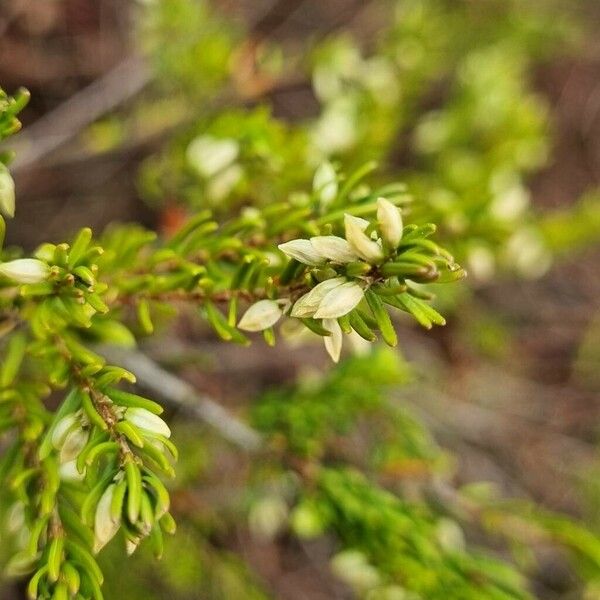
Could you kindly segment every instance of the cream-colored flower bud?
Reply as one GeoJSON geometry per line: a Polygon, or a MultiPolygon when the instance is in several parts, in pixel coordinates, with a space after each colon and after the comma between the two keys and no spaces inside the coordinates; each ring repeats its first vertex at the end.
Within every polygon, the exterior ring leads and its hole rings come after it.
{"type": "Polygon", "coordinates": [[[317,310],[314,315],[314,318],[321,319],[335,319],[347,314],[357,306],[364,296],[364,291],[356,282],[347,282],[337,287],[331,291],[322,299],[317,310]]]}
{"type": "Polygon", "coordinates": [[[333,557],[331,561],[331,568],[334,574],[353,588],[364,593],[366,591],[376,587],[381,583],[381,578],[376,568],[369,564],[367,558],[362,552],[355,550],[344,550],[333,557]]]}
{"type": "Polygon", "coordinates": [[[254,332],[261,331],[269,328],[276,324],[283,314],[283,312],[278,302],[266,299],[257,302],[248,308],[238,323],[238,328],[245,331],[254,332]]]}
{"type": "Polygon", "coordinates": [[[59,469],[59,476],[61,480],[74,482],[83,480],[85,476],[85,470],[80,473],[77,467],[76,460],[71,460],[60,464],[59,469]]]}
{"type": "Polygon", "coordinates": [[[343,284],[347,281],[344,277],[339,277],[328,279],[320,283],[309,292],[297,300],[292,309],[291,313],[291,317],[302,318],[312,317],[318,308],[321,302],[330,291],[343,284]]]}
{"type": "Polygon", "coordinates": [[[360,227],[361,230],[364,231],[369,227],[370,223],[368,220],[363,218],[352,215],[350,215],[346,213],[344,217],[348,216],[351,220],[353,222],[360,227]]]}
{"type": "Polygon", "coordinates": [[[52,444],[56,449],[60,449],[63,445],[67,436],[71,431],[80,426],[80,419],[76,413],[70,413],[58,421],[52,432],[51,439],[52,444]]]}
{"type": "Polygon", "coordinates": [[[94,545],[93,549],[95,553],[99,552],[114,536],[118,531],[120,527],[120,517],[113,519],[111,512],[111,506],[116,486],[115,484],[110,484],[103,493],[97,505],[95,514],[94,531],[94,545]]]}
{"type": "Polygon", "coordinates": [[[441,547],[450,552],[457,551],[464,551],[466,545],[464,533],[461,527],[455,520],[448,518],[442,518],[437,522],[436,532],[436,536],[441,547]]]}
{"type": "Polygon", "coordinates": [[[340,237],[331,235],[332,236],[317,236],[310,239],[313,248],[321,255],[327,259],[337,263],[346,263],[355,261],[359,258],[346,240],[340,237]]]}
{"type": "Polygon", "coordinates": [[[349,244],[354,252],[369,263],[377,263],[383,259],[383,252],[381,246],[375,241],[371,239],[365,234],[363,225],[365,221],[351,215],[346,214],[344,219],[345,227],[345,236],[349,244]]]}
{"type": "Polygon", "coordinates": [[[393,248],[397,248],[401,240],[403,231],[403,226],[402,217],[399,209],[385,198],[380,197],[377,201],[377,217],[380,231],[383,239],[393,248]]]}
{"type": "Polygon", "coordinates": [[[66,463],[76,459],[88,441],[89,436],[89,432],[79,425],[68,432],[60,448],[60,453],[59,457],[60,463],[66,463]]]}
{"type": "Polygon", "coordinates": [[[18,259],[0,264],[0,274],[1,274],[19,283],[25,284],[38,283],[44,281],[48,278],[50,271],[49,265],[37,259],[24,258],[26,259],[18,259]]]}
{"type": "Polygon", "coordinates": [[[15,210],[15,187],[13,179],[9,171],[4,165],[0,163],[0,212],[6,216],[13,217],[15,210]]]}
{"type": "Polygon", "coordinates": [[[235,140],[230,138],[220,139],[209,135],[205,135],[196,138],[190,143],[186,151],[186,158],[191,167],[204,177],[209,178],[215,175],[224,169],[236,160],[239,154],[239,143],[235,140]]]}
{"type": "Polygon", "coordinates": [[[524,277],[533,279],[540,277],[546,273],[551,264],[552,258],[550,253],[545,244],[543,239],[537,231],[529,228],[523,228],[515,231],[507,241],[502,256],[506,264],[524,277]]]}
{"type": "Polygon", "coordinates": [[[25,518],[25,505],[20,501],[16,501],[11,506],[6,516],[6,524],[7,530],[14,535],[19,534],[23,528],[27,529],[27,526],[25,518]]]}
{"type": "Polygon", "coordinates": [[[332,335],[323,337],[323,339],[326,350],[333,361],[337,363],[339,360],[341,352],[343,339],[343,334],[340,325],[336,319],[323,319],[322,324],[323,328],[330,332],[332,335]]]}
{"type": "Polygon", "coordinates": [[[134,554],[142,540],[140,536],[132,538],[128,537],[125,542],[125,546],[127,555],[130,556],[134,554]]]}
{"type": "Polygon", "coordinates": [[[326,207],[334,200],[337,194],[338,190],[337,176],[334,168],[327,160],[319,166],[315,172],[313,180],[313,189],[319,199],[322,206],[326,207]]]}
{"type": "Polygon", "coordinates": [[[171,434],[170,429],[163,419],[157,415],[144,408],[136,407],[128,407],[124,414],[124,419],[130,422],[139,428],[152,434],[157,434],[169,438],[171,434]]]}
{"type": "Polygon", "coordinates": [[[289,257],[309,266],[315,266],[325,262],[325,258],[319,253],[316,251],[309,239],[296,239],[280,244],[278,247],[281,251],[289,257]]]}

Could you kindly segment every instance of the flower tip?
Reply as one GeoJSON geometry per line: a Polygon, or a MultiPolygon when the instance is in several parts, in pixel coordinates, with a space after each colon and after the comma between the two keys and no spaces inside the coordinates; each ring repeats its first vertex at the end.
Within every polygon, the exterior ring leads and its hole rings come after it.
{"type": "Polygon", "coordinates": [[[347,214],[344,215],[345,231],[345,237],[351,248],[356,254],[365,260],[370,263],[376,263],[382,260],[383,256],[383,252],[379,243],[371,239],[364,231],[368,227],[369,222],[363,219],[347,214]]]}
{"type": "Polygon", "coordinates": [[[330,162],[326,161],[319,166],[315,172],[313,180],[313,191],[317,194],[322,206],[327,206],[334,200],[338,192],[337,174],[334,168],[330,162]]]}
{"type": "Polygon", "coordinates": [[[381,197],[377,199],[377,218],[382,237],[391,247],[396,248],[401,241],[403,230],[403,226],[402,217],[399,209],[387,199],[381,197]]]}

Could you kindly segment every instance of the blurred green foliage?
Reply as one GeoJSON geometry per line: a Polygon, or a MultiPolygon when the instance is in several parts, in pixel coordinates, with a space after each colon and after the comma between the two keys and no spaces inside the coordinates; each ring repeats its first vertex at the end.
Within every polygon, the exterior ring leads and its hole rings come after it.
{"type": "MultiPolygon", "coordinates": [[[[466,262],[475,281],[488,282],[496,270],[511,271],[525,277],[537,277],[548,270],[554,246],[539,225],[537,212],[530,205],[526,177],[545,165],[551,144],[546,102],[530,88],[530,72],[535,61],[549,60],[558,49],[575,48],[580,31],[572,13],[550,3],[500,2],[493,0],[480,3],[429,0],[399,3],[367,54],[347,32],[306,43],[304,62],[282,49],[283,60],[304,68],[319,106],[317,114],[287,125],[271,116],[267,101],[257,98],[260,107],[250,112],[234,109],[224,113],[206,102],[198,107],[193,123],[164,150],[147,161],[140,174],[140,191],[151,202],[181,203],[191,207],[210,205],[224,212],[243,202],[264,203],[297,193],[310,179],[314,165],[327,156],[351,171],[372,160],[380,161],[386,172],[409,182],[411,191],[418,199],[413,216],[417,222],[432,220],[441,225],[441,234],[459,259],[466,262]],[[231,158],[213,168],[202,164],[202,151],[219,155],[230,144],[231,158]],[[397,156],[408,156],[408,167],[399,162],[397,156]]],[[[237,86],[234,60],[224,67],[220,95],[237,86]]],[[[170,26],[160,7],[148,11],[165,30],[170,26]]],[[[598,237],[581,231],[583,244],[598,237]]],[[[216,15],[205,15],[209,31],[216,15]]],[[[238,44],[239,53],[252,51],[238,44]]],[[[579,240],[577,228],[568,229],[579,240]]]]}

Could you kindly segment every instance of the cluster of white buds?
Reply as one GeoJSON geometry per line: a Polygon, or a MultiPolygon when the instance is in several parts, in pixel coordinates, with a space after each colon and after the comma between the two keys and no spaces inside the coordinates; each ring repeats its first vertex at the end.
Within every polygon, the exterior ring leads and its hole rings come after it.
{"type": "Polygon", "coordinates": [[[372,235],[366,234],[370,224],[367,220],[348,214],[344,216],[345,238],[333,235],[313,237],[309,239],[295,239],[279,245],[279,249],[291,258],[310,266],[320,266],[328,262],[340,264],[346,264],[361,260],[371,264],[378,264],[385,258],[384,244],[393,249],[397,248],[402,238],[403,226],[401,214],[398,208],[384,198],[378,198],[377,203],[377,219],[381,237],[377,236],[375,231],[372,235]]]}
{"type": "MultiPolygon", "coordinates": [[[[385,259],[386,249],[396,249],[402,239],[403,225],[400,209],[384,198],[379,198],[377,202],[377,219],[380,236],[374,231],[370,236],[367,232],[370,224],[367,220],[348,214],[344,215],[345,238],[333,235],[318,236],[307,239],[296,239],[279,245],[279,249],[288,256],[306,265],[317,267],[327,264],[345,265],[361,261],[371,265],[378,265],[385,259]]],[[[351,312],[363,300],[365,291],[369,285],[368,279],[363,277],[349,278],[345,276],[339,276],[322,281],[295,302],[290,313],[291,317],[322,319],[322,326],[330,335],[324,337],[325,348],[336,363],[339,359],[342,345],[342,330],[337,320],[351,312]]]]}
{"type": "MultiPolygon", "coordinates": [[[[346,265],[358,263],[357,276],[351,277],[347,273],[325,279],[295,301],[293,305],[287,299],[261,300],[250,306],[237,325],[240,329],[252,332],[261,331],[273,327],[291,307],[290,316],[296,318],[322,320],[322,326],[329,334],[324,337],[325,347],[334,361],[339,361],[342,344],[342,330],[337,320],[347,315],[361,303],[371,282],[365,275],[375,265],[382,264],[388,251],[395,250],[401,241],[403,230],[402,218],[399,209],[385,198],[379,198],[377,202],[377,217],[378,231],[368,232],[370,224],[367,220],[348,214],[344,216],[345,238],[333,235],[316,236],[309,239],[296,239],[280,244],[279,249],[290,258],[311,267],[346,265]]],[[[315,177],[319,189],[332,183],[336,173],[325,167],[315,177]]]]}
{"type": "MultiPolygon", "coordinates": [[[[133,553],[141,541],[150,534],[167,512],[169,507],[168,493],[161,482],[150,472],[142,469],[130,455],[124,469],[119,471],[105,489],[97,502],[94,518],[94,551],[99,552],[116,534],[124,526],[126,537],[126,549],[129,554],[133,553]]],[[[143,439],[135,442],[148,450],[148,444],[162,452],[164,443],[171,437],[171,430],[161,417],[146,408],[133,406],[125,407],[114,407],[115,414],[120,417],[121,430],[127,435],[133,435],[129,430],[121,428],[123,424],[134,426],[134,432],[139,432],[143,439]]]]}
{"type": "Polygon", "coordinates": [[[160,526],[170,534],[174,529],[174,522],[168,512],[170,503],[167,490],[158,478],[148,472],[142,473],[138,465],[133,462],[128,462],[123,471],[119,471],[103,491],[97,502],[94,517],[94,544],[93,549],[96,554],[112,540],[123,526],[126,536],[126,549],[128,554],[132,554],[143,539],[149,535],[160,526]]]}

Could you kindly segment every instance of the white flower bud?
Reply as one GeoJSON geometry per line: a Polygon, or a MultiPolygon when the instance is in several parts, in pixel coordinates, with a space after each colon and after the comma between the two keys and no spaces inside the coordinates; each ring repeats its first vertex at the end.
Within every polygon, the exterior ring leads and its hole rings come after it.
{"type": "Polygon", "coordinates": [[[333,361],[337,363],[340,357],[343,339],[342,338],[342,331],[337,319],[323,319],[322,324],[324,329],[325,329],[331,333],[331,335],[323,337],[323,339],[326,350],[333,361]]]}
{"type": "Polygon", "coordinates": [[[89,433],[79,425],[68,432],[60,448],[60,453],[59,457],[60,463],[66,463],[76,459],[88,441],[89,433]]]}
{"type": "Polygon", "coordinates": [[[401,214],[398,208],[390,202],[384,198],[380,197],[377,201],[377,218],[382,237],[392,248],[397,248],[402,237],[403,229],[403,224],[401,214]]]}
{"type": "Polygon", "coordinates": [[[527,229],[523,228],[514,232],[509,239],[506,244],[503,257],[507,265],[514,269],[524,277],[533,279],[540,277],[546,273],[550,266],[552,258],[541,237],[538,233],[531,229],[527,229]]]}
{"type": "Polygon", "coordinates": [[[24,259],[18,259],[0,264],[0,274],[1,274],[19,283],[26,284],[43,282],[48,278],[50,271],[49,265],[39,260],[26,258],[24,259]]]}
{"type": "Polygon", "coordinates": [[[18,501],[13,503],[8,512],[6,520],[6,528],[14,535],[18,534],[23,528],[27,528],[25,517],[24,503],[18,501]]]}
{"type": "Polygon", "coordinates": [[[239,151],[239,144],[233,139],[220,139],[209,135],[205,135],[194,139],[189,145],[186,152],[186,157],[190,165],[203,177],[210,178],[231,164],[238,157],[239,151]]]}
{"type": "Polygon", "coordinates": [[[370,239],[364,232],[364,226],[365,220],[346,214],[344,222],[345,224],[345,236],[352,249],[363,259],[370,263],[375,263],[383,260],[383,252],[379,244],[375,241],[370,239]]]}
{"type": "Polygon", "coordinates": [[[125,542],[125,546],[127,555],[129,556],[133,555],[141,541],[141,537],[130,538],[128,537],[125,542]]]}
{"type": "Polygon", "coordinates": [[[341,237],[330,235],[332,236],[317,236],[310,239],[313,248],[322,256],[331,261],[339,263],[346,263],[354,261],[358,259],[357,255],[352,249],[347,241],[341,237]]]}
{"type": "Polygon", "coordinates": [[[0,163],[0,212],[6,216],[13,217],[15,210],[15,187],[14,182],[10,173],[4,165],[0,163]]]}
{"type": "Polygon", "coordinates": [[[60,464],[59,469],[59,475],[61,480],[66,481],[70,481],[74,482],[83,480],[85,476],[85,471],[81,472],[77,469],[76,460],[71,460],[60,464]]]}
{"type": "Polygon", "coordinates": [[[313,182],[313,189],[320,201],[322,206],[327,206],[334,200],[337,194],[338,190],[337,175],[332,165],[327,161],[321,164],[317,169],[314,175],[313,182]]]}
{"type": "Polygon", "coordinates": [[[328,293],[323,299],[314,315],[314,318],[321,319],[335,319],[347,314],[357,306],[364,296],[364,291],[356,282],[348,282],[337,287],[328,293]]]}
{"type": "MultiPolygon", "coordinates": [[[[24,548],[17,552],[16,552],[3,568],[4,574],[9,577],[21,577],[28,574],[31,574],[39,560],[39,556],[31,553],[24,548]]],[[[26,543],[21,545],[26,547],[26,543]]]]}
{"type": "Polygon", "coordinates": [[[316,286],[309,292],[297,300],[292,309],[291,313],[291,317],[302,318],[312,317],[318,308],[321,302],[328,293],[337,287],[345,283],[346,279],[342,277],[338,277],[323,281],[316,286]]]}
{"type": "Polygon", "coordinates": [[[213,202],[224,199],[235,187],[242,178],[244,174],[242,167],[238,164],[232,164],[212,178],[207,186],[206,191],[207,195],[213,202]]]}
{"type": "Polygon", "coordinates": [[[489,214],[496,219],[503,221],[513,221],[519,218],[526,209],[529,204],[530,200],[528,191],[521,185],[517,183],[507,190],[503,191],[494,197],[489,207],[489,214]]]}
{"type": "Polygon", "coordinates": [[[161,435],[169,439],[171,433],[169,426],[159,416],[143,408],[137,407],[128,407],[124,414],[124,418],[139,428],[150,433],[161,435]]]}
{"type": "Polygon", "coordinates": [[[367,220],[363,218],[352,215],[350,215],[346,213],[344,216],[346,220],[346,216],[353,222],[357,225],[359,226],[362,231],[365,231],[370,224],[371,223],[367,220]]]}
{"type": "Polygon", "coordinates": [[[448,551],[463,551],[466,544],[463,530],[457,522],[448,518],[441,518],[438,522],[436,529],[436,536],[442,548],[448,551]]]}
{"type": "Polygon", "coordinates": [[[334,556],[331,562],[331,568],[334,574],[352,587],[363,592],[373,588],[381,583],[381,578],[378,572],[368,561],[366,557],[362,552],[355,550],[344,550],[334,556]]]}
{"type": "Polygon", "coordinates": [[[261,331],[273,326],[280,319],[283,314],[282,309],[276,301],[264,299],[257,302],[248,308],[238,323],[238,328],[243,330],[252,332],[261,331]]]}
{"type": "Polygon", "coordinates": [[[356,143],[357,139],[358,117],[359,117],[355,100],[348,97],[339,97],[324,106],[320,116],[309,131],[311,142],[322,154],[329,155],[347,151],[356,143]]]}
{"type": "Polygon", "coordinates": [[[76,413],[70,413],[58,421],[52,432],[51,441],[54,448],[61,449],[68,434],[77,427],[80,427],[80,421],[76,413]]]}
{"type": "Polygon", "coordinates": [[[295,239],[279,245],[278,248],[289,257],[309,266],[315,266],[323,263],[325,260],[323,256],[319,254],[308,239],[295,239]]]}
{"type": "Polygon", "coordinates": [[[111,505],[116,485],[111,483],[103,493],[97,505],[95,514],[94,533],[94,545],[93,549],[95,553],[99,552],[114,536],[118,531],[120,527],[120,517],[116,520],[112,518],[111,509],[111,505]]]}

